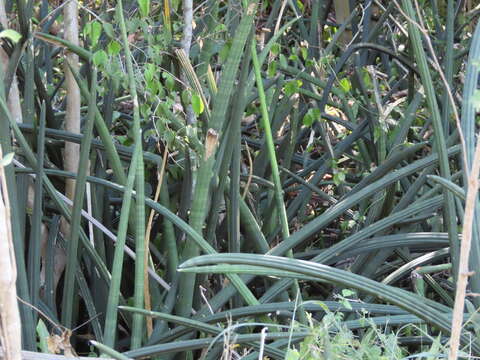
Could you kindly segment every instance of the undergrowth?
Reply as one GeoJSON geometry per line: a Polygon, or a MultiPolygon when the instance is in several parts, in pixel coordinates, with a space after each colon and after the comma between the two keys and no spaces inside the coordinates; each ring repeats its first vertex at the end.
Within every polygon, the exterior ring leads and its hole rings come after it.
{"type": "Polygon", "coordinates": [[[106,355],[113,358],[216,359],[245,353],[245,358],[298,359],[440,359],[458,346],[466,357],[480,356],[478,308],[480,303],[480,272],[480,249],[476,185],[476,146],[480,44],[479,8],[468,1],[345,1],[274,0],[208,1],[16,1],[0,1],[1,49],[0,129],[2,197],[2,223],[11,224],[11,249],[16,265],[3,294],[18,294],[22,348],[30,351],[106,355]],[[219,341],[227,328],[238,326],[231,348],[219,341]],[[78,35],[73,29],[71,17],[78,20],[78,35]]]}

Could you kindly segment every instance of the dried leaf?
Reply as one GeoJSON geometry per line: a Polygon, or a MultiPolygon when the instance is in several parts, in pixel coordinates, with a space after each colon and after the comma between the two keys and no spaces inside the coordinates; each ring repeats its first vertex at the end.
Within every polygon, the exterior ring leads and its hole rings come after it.
{"type": "Polygon", "coordinates": [[[207,160],[214,154],[218,141],[218,133],[214,130],[210,128],[207,133],[206,137],[205,148],[205,159],[207,160]]]}

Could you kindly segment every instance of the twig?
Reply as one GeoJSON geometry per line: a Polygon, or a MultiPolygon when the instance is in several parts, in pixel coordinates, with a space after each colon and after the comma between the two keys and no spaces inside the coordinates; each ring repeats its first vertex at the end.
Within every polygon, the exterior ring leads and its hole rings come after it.
{"type": "MultiPolygon", "coordinates": [[[[18,305],[16,298],[16,282],[17,274],[13,241],[12,237],[11,220],[9,197],[5,175],[4,166],[0,163],[0,254],[0,267],[1,271],[0,276],[0,338],[1,342],[5,348],[5,359],[12,360],[19,360],[21,357],[21,322],[18,305]]],[[[0,160],[3,158],[1,146],[0,147],[0,160]]]]}
{"type": "MultiPolygon", "coordinates": [[[[151,303],[151,297],[149,288],[148,275],[148,260],[150,257],[149,247],[151,232],[152,225],[155,212],[153,209],[151,209],[146,229],[144,250],[146,255],[144,258],[144,289],[145,305],[145,309],[150,311],[152,310],[151,303]]],[[[160,170],[157,175],[158,182],[156,190],[154,197],[154,202],[158,202],[166,166],[166,161],[168,157],[168,146],[164,152],[163,160],[161,166],[160,170]]],[[[146,318],[147,331],[147,335],[150,337],[153,331],[153,326],[152,317],[148,316],[146,318]]],[[[158,149],[161,150],[159,145],[157,142],[158,149]]]]}
{"type": "Polygon", "coordinates": [[[247,156],[249,163],[249,173],[246,185],[243,193],[242,198],[244,200],[248,192],[249,186],[250,186],[253,175],[253,163],[249,149],[247,142],[245,141],[247,156]]]}
{"type": "Polygon", "coordinates": [[[466,294],[466,289],[468,281],[468,277],[472,274],[468,269],[471,245],[472,231],[479,184],[478,178],[480,171],[480,141],[477,141],[471,172],[468,176],[468,187],[466,197],[463,228],[462,233],[462,238],[460,250],[459,269],[456,290],[454,307],[452,317],[452,329],[451,334],[449,360],[456,360],[460,343],[460,338],[462,329],[464,305],[466,294]]]}
{"type": "Polygon", "coordinates": [[[261,360],[263,359],[263,355],[264,351],[265,343],[266,336],[268,329],[267,327],[263,327],[261,331],[260,346],[258,359],[261,360]]]}

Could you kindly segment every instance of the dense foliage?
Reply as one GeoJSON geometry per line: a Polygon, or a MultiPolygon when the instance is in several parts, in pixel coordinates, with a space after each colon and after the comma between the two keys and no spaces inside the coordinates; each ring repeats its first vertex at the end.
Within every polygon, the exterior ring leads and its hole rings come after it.
{"type": "MultiPolygon", "coordinates": [[[[65,2],[3,1],[7,17],[0,34],[4,55],[0,101],[0,141],[9,196],[24,350],[105,354],[118,359],[153,356],[157,358],[256,359],[263,355],[273,359],[401,359],[417,353],[415,358],[435,359],[447,354],[459,265],[468,176],[474,161],[480,46],[480,30],[474,31],[480,10],[463,1],[347,1],[284,0],[194,1],[191,23],[187,0],[87,1],[78,2],[79,45],[66,39],[65,2]],[[81,101],[79,133],[67,130],[68,101],[76,97],[81,101]],[[67,170],[65,144],[80,144],[76,171],[67,170]],[[68,54],[78,55],[78,65],[65,59],[68,54]],[[71,193],[67,179],[76,179],[71,193]]],[[[466,296],[461,339],[462,357],[480,356],[478,308],[480,297],[466,296]]],[[[472,222],[470,270],[480,267],[480,234],[476,220],[472,222]]],[[[480,292],[480,272],[469,274],[468,296],[480,292]]]]}

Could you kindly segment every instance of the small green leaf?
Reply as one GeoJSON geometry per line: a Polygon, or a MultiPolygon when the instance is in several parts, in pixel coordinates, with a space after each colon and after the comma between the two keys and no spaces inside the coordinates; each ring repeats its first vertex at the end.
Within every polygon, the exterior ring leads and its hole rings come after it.
{"type": "Polygon", "coordinates": [[[93,63],[97,66],[105,65],[106,64],[108,60],[108,56],[106,52],[104,50],[100,50],[96,52],[95,52],[93,56],[93,63]]]}
{"type": "Polygon", "coordinates": [[[12,162],[14,157],[14,153],[12,152],[7,154],[1,159],[0,160],[0,166],[4,167],[8,165],[12,162]]]}
{"type": "Polygon", "coordinates": [[[158,80],[154,79],[153,80],[147,81],[147,88],[151,94],[155,96],[159,91],[161,86],[158,80]]]}
{"type": "Polygon", "coordinates": [[[118,42],[114,40],[113,40],[108,44],[107,49],[109,55],[114,56],[118,54],[122,48],[121,44],[118,42]]]}
{"type": "Polygon", "coordinates": [[[17,43],[21,38],[22,37],[21,34],[20,34],[14,30],[10,29],[7,29],[0,32],[0,38],[6,38],[12,41],[13,43],[17,43]]]}
{"type": "Polygon", "coordinates": [[[270,77],[274,77],[276,73],[277,66],[277,62],[275,61],[273,61],[269,63],[268,68],[268,76],[270,77]]]}
{"type": "Polygon", "coordinates": [[[288,96],[290,96],[298,92],[303,83],[299,80],[293,80],[288,82],[287,82],[284,87],[285,93],[288,96]]]}
{"type": "Polygon", "coordinates": [[[313,123],[314,118],[313,117],[308,111],[303,118],[303,124],[308,127],[310,127],[313,123]]]}
{"type": "Polygon", "coordinates": [[[219,24],[215,27],[214,32],[222,32],[227,31],[227,28],[225,24],[219,24]]]}
{"type": "Polygon", "coordinates": [[[102,30],[102,25],[100,22],[96,21],[92,21],[85,26],[85,34],[89,37],[92,47],[96,46],[100,37],[102,30]]]}
{"type": "Polygon", "coordinates": [[[339,185],[345,181],[345,173],[343,172],[335,172],[333,178],[334,183],[338,186],[339,185]]]}
{"type": "Polygon", "coordinates": [[[304,302],[304,304],[306,303],[310,303],[310,302],[321,307],[326,313],[330,313],[330,309],[328,307],[324,302],[316,300],[312,301],[308,301],[304,302]]]}
{"type": "Polygon", "coordinates": [[[271,48],[271,51],[273,55],[279,55],[279,54],[281,50],[281,45],[277,43],[274,43],[271,48]]]}
{"type": "Polygon", "coordinates": [[[146,17],[149,15],[150,7],[150,0],[138,0],[139,7],[142,17],[146,17]]]}
{"type": "Polygon", "coordinates": [[[156,68],[154,64],[150,63],[149,63],[145,65],[144,75],[147,82],[151,82],[153,79],[155,74],[156,68]]]}
{"type": "Polygon", "coordinates": [[[151,115],[151,108],[149,104],[141,104],[139,107],[140,115],[141,113],[142,117],[147,118],[151,115]]]}
{"type": "Polygon", "coordinates": [[[303,59],[306,60],[308,56],[308,49],[304,47],[300,48],[300,51],[303,59]]]}
{"type": "Polygon", "coordinates": [[[355,293],[355,292],[349,289],[342,289],[342,296],[346,297],[350,297],[356,294],[355,293]]]}
{"type": "Polygon", "coordinates": [[[302,1],[298,0],[297,1],[297,5],[302,12],[304,11],[304,3],[302,1]]]}
{"type": "Polygon", "coordinates": [[[183,90],[181,93],[181,98],[183,106],[191,104],[191,94],[189,90],[183,90]]]}
{"type": "Polygon", "coordinates": [[[310,126],[316,121],[319,119],[320,119],[320,110],[317,108],[312,108],[314,109],[309,109],[307,113],[305,115],[303,119],[303,124],[306,126],[310,126]]]}
{"type": "Polygon", "coordinates": [[[196,94],[196,93],[192,95],[191,101],[192,107],[196,115],[199,116],[204,110],[204,104],[201,98],[198,94],[196,94]]]}
{"type": "Polygon", "coordinates": [[[166,72],[164,72],[163,71],[162,76],[165,80],[165,85],[168,90],[171,91],[174,89],[175,84],[175,80],[172,75],[166,72]]]}
{"type": "Polygon", "coordinates": [[[39,340],[37,344],[42,353],[48,353],[48,349],[47,338],[49,338],[50,334],[47,327],[44,322],[40,319],[39,318],[38,323],[36,329],[37,336],[39,340]]]}
{"type": "Polygon", "coordinates": [[[103,25],[103,29],[108,37],[111,38],[115,38],[114,30],[112,24],[104,22],[103,25]]]}
{"type": "Polygon", "coordinates": [[[352,307],[349,301],[345,299],[342,299],[338,302],[347,309],[352,310],[352,307]]]}
{"type": "Polygon", "coordinates": [[[369,71],[364,71],[363,76],[363,80],[366,86],[369,88],[372,86],[372,81],[369,73],[367,72],[369,71]]]}
{"type": "Polygon", "coordinates": [[[351,89],[351,85],[350,81],[346,78],[344,78],[340,80],[340,86],[343,91],[343,92],[348,93],[351,89]]]}
{"type": "Polygon", "coordinates": [[[288,349],[287,354],[286,352],[285,360],[296,360],[300,359],[300,353],[295,349],[288,349]]]}

